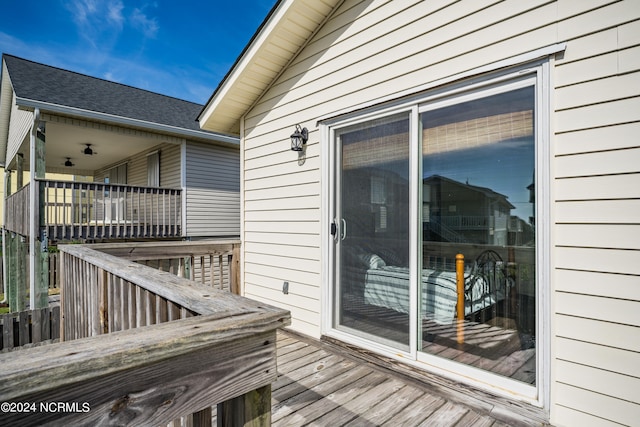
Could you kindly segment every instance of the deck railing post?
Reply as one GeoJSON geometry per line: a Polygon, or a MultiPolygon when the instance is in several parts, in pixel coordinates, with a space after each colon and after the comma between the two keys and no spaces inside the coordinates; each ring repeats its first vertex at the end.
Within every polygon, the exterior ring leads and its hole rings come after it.
{"type": "Polygon", "coordinates": [[[267,427],[271,425],[271,385],[269,384],[217,405],[217,427],[233,427],[237,426],[252,427],[267,427]]]}
{"type": "Polygon", "coordinates": [[[230,268],[230,288],[231,292],[237,295],[241,295],[240,269],[240,244],[234,244],[232,251],[232,257],[229,268],[230,268]]]}

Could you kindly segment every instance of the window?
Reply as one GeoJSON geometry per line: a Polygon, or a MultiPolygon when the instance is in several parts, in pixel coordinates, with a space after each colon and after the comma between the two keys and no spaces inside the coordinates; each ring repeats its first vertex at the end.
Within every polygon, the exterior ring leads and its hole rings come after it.
{"type": "Polygon", "coordinates": [[[105,178],[105,183],[116,184],[127,184],[127,164],[125,163],[120,165],[113,168],[109,169],[105,178]]]}
{"type": "Polygon", "coordinates": [[[159,151],[156,151],[147,155],[147,185],[150,187],[160,187],[160,155],[159,151]]]}

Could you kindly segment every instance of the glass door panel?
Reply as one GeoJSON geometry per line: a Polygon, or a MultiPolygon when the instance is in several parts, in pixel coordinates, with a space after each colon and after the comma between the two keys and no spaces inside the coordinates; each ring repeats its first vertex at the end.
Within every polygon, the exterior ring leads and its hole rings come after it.
{"type": "Polygon", "coordinates": [[[333,227],[335,242],[335,305],[334,328],[406,351],[409,347],[409,314],[410,304],[409,254],[409,113],[404,113],[336,130],[336,162],[335,223],[333,227]]]}
{"type": "Polygon", "coordinates": [[[422,155],[421,228],[421,278],[419,286],[419,325],[418,350],[486,370],[530,384],[535,384],[536,374],[535,203],[535,184],[534,85],[457,103],[451,102],[420,113],[422,155]]]}

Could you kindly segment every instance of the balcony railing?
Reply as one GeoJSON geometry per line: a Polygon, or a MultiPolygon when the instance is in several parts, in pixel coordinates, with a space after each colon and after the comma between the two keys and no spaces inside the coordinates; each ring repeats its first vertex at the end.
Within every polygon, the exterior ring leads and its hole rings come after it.
{"type": "MultiPolygon", "coordinates": [[[[94,239],[159,238],[181,237],[182,210],[181,203],[181,189],[176,189],[82,182],[45,180],[38,180],[40,215],[39,223],[44,226],[49,238],[56,241],[94,239]]],[[[7,197],[7,206],[14,215],[10,215],[7,222],[7,229],[26,236],[29,232],[28,219],[30,185],[7,197]]]]}
{"type": "MultiPolygon", "coordinates": [[[[61,294],[61,342],[0,355],[1,373],[0,401],[31,405],[27,410],[4,412],[2,421],[12,425],[52,424],[57,425],[165,425],[184,416],[195,425],[211,425],[211,405],[218,405],[218,425],[270,425],[271,384],[276,378],[276,330],[290,323],[290,312],[254,301],[107,253],[116,249],[100,251],[89,245],[60,246],[61,294]]],[[[188,250],[171,244],[163,250],[168,258],[188,250]]],[[[161,253],[158,245],[139,250],[142,258],[161,253]]]]}
{"type": "Polygon", "coordinates": [[[484,230],[490,228],[492,221],[492,217],[486,216],[458,215],[447,215],[440,217],[440,223],[455,230],[484,230]]]}

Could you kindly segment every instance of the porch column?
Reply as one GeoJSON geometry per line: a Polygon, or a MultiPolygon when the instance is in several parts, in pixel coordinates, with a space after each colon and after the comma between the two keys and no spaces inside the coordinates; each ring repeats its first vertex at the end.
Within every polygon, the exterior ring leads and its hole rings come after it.
{"type": "Polygon", "coordinates": [[[3,286],[4,302],[8,301],[8,285],[9,281],[8,270],[7,242],[8,234],[6,230],[7,218],[7,206],[6,201],[10,194],[11,188],[11,171],[5,168],[4,181],[4,196],[2,202],[3,212],[2,235],[2,244],[3,278],[3,286]]]}
{"type": "MultiPolygon", "coordinates": [[[[4,266],[6,277],[5,287],[6,291],[5,297],[8,301],[11,312],[17,312],[25,310],[26,294],[26,267],[25,263],[26,249],[24,242],[23,237],[13,231],[7,231],[3,226],[3,247],[4,245],[3,258],[4,266]]],[[[4,215],[5,224],[6,226],[8,212],[6,208],[6,197],[11,195],[12,186],[11,171],[5,169],[5,192],[4,215]]]]}
{"type": "Polygon", "coordinates": [[[44,227],[45,223],[44,208],[45,194],[38,181],[45,179],[45,145],[44,122],[40,121],[39,109],[36,109],[30,142],[30,183],[31,187],[29,204],[30,208],[29,240],[30,304],[30,309],[42,308],[48,306],[48,240],[44,227]]]}

